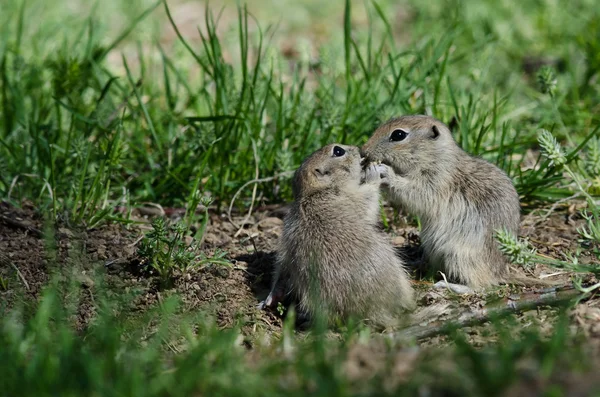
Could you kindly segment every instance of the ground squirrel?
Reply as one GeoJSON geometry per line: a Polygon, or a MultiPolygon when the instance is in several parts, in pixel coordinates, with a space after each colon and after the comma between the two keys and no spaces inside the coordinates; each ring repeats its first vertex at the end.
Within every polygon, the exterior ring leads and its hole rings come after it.
{"type": "Polygon", "coordinates": [[[294,202],[284,220],[284,226],[278,249],[272,291],[260,307],[273,306],[281,299],[283,294],[291,293],[298,304],[299,312],[307,314],[309,318],[319,311],[330,319],[354,316],[365,319],[378,326],[394,326],[403,311],[415,309],[414,295],[407,271],[383,232],[378,229],[380,177],[379,167],[373,165],[362,170],[359,147],[331,144],[315,152],[306,159],[295,173],[293,181],[294,202]]]}
{"type": "Polygon", "coordinates": [[[502,227],[517,235],[520,223],[520,208],[519,197],[509,177],[499,168],[484,160],[470,155],[461,149],[454,140],[448,127],[438,120],[428,116],[416,115],[392,119],[379,127],[360,151],[368,161],[382,164],[388,167],[387,178],[383,185],[393,205],[400,205],[409,212],[419,216],[422,224],[421,239],[425,255],[430,265],[441,270],[451,279],[474,288],[488,287],[504,280],[508,273],[508,262],[501,252],[494,238],[494,231],[502,227]]]}

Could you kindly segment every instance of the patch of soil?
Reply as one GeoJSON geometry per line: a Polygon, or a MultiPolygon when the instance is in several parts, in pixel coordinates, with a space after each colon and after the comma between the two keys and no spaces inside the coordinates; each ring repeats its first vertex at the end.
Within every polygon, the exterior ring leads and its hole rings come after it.
{"type": "Polygon", "coordinates": [[[74,280],[84,289],[78,295],[78,309],[74,323],[79,330],[85,327],[94,316],[96,310],[93,297],[94,275],[103,266],[102,262],[110,258],[117,260],[125,260],[135,252],[132,243],[137,235],[135,231],[125,229],[122,225],[110,224],[97,229],[86,230],[78,228],[69,228],[65,222],[54,228],[48,228],[41,213],[30,203],[26,201],[18,209],[4,202],[0,202],[0,276],[6,283],[5,288],[0,288],[0,298],[5,305],[9,307],[20,301],[27,303],[38,299],[44,287],[49,281],[52,275],[56,275],[61,281],[74,280]],[[44,238],[44,232],[50,233],[48,238],[44,238]]]}
{"type": "Polygon", "coordinates": [[[564,260],[568,260],[567,254],[572,254],[581,249],[579,257],[580,263],[587,264],[598,263],[598,258],[594,253],[594,248],[599,249],[600,247],[589,246],[583,246],[580,241],[582,238],[578,231],[582,229],[586,226],[586,222],[577,210],[576,205],[569,205],[559,211],[554,211],[548,216],[544,212],[540,215],[529,215],[525,217],[522,222],[521,234],[529,240],[539,253],[555,258],[564,260]]]}
{"type": "MultiPolygon", "coordinates": [[[[245,221],[244,229],[236,234],[237,228],[220,216],[212,215],[203,242],[203,251],[209,258],[218,250],[225,250],[232,266],[214,264],[191,270],[184,274],[175,274],[172,291],[161,291],[155,278],[149,277],[140,267],[136,249],[144,233],[151,229],[145,210],[137,211],[135,220],[146,222],[139,225],[127,227],[120,224],[107,224],[91,230],[71,228],[64,222],[53,228],[54,239],[44,240],[44,218],[29,202],[24,202],[19,209],[4,202],[0,204],[0,300],[9,308],[19,301],[37,300],[43,288],[54,273],[64,280],[72,278],[81,284],[81,291],[77,294],[78,308],[74,323],[78,329],[83,329],[95,315],[94,293],[97,273],[103,273],[107,289],[115,292],[136,290],[133,311],[141,312],[158,303],[161,297],[176,292],[181,296],[184,311],[205,311],[215,316],[218,326],[229,327],[237,323],[245,324],[243,330],[247,335],[263,329],[271,333],[279,331],[281,321],[273,312],[257,310],[257,305],[268,293],[274,257],[272,253],[281,228],[282,220],[263,211],[245,221]]],[[[180,215],[180,211],[171,211],[170,216],[176,220],[180,215]]],[[[241,222],[243,217],[235,217],[234,222],[241,222]]]]}
{"type": "Polygon", "coordinates": [[[30,296],[36,296],[48,280],[47,269],[47,261],[43,254],[44,244],[40,237],[42,224],[40,217],[36,214],[32,204],[24,203],[22,209],[16,209],[3,202],[0,205],[0,277],[4,280],[3,287],[0,291],[0,296],[4,302],[12,302],[17,283],[22,286],[25,293],[30,296]]]}
{"type": "MultiPolygon", "coordinates": [[[[219,250],[225,250],[232,266],[212,264],[175,275],[172,291],[161,291],[157,286],[156,280],[141,270],[135,250],[144,233],[150,230],[149,217],[158,214],[166,215],[173,220],[179,219],[183,211],[175,210],[154,211],[147,208],[137,209],[133,215],[140,225],[126,227],[119,224],[109,224],[90,230],[71,228],[64,222],[54,229],[54,239],[45,243],[41,232],[44,228],[43,218],[30,203],[25,202],[18,209],[3,202],[0,206],[0,298],[10,306],[19,295],[37,300],[41,290],[55,272],[74,277],[82,286],[76,323],[79,329],[85,327],[94,316],[95,273],[104,273],[108,289],[116,290],[137,290],[135,310],[140,311],[157,304],[163,296],[176,291],[182,298],[184,311],[204,311],[214,315],[220,327],[229,327],[241,322],[246,336],[259,333],[278,334],[281,328],[281,318],[273,311],[257,310],[257,304],[266,297],[269,291],[277,241],[282,230],[286,206],[266,206],[258,209],[249,217],[242,214],[236,215],[230,220],[224,215],[212,213],[202,244],[203,251],[209,258],[219,250]]],[[[486,308],[489,303],[511,304],[509,298],[521,293],[532,293],[536,288],[516,288],[500,287],[485,294],[457,295],[432,287],[432,282],[418,277],[423,264],[417,230],[410,217],[393,216],[391,209],[386,209],[390,222],[387,230],[394,245],[415,271],[414,285],[419,292],[419,307],[430,307],[437,304],[450,304],[448,310],[457,313],[486,308]]],[[[522,232],[543,254],[564,260],[564,252],[573,251],[579,247],[577,229],[584,222],[574,214],[555,212],[547,218],[524,217],[522,232]]],[[[596,338],[599,332],[592,324],[595,320],[596,300],[589,300],[585,305],[592,305],[586,315],[577,315],[575,323],[589,335],[596,338]]],[[[557,271],[539,265],[530,274],[536,276],[557,271]]],[[[440,336],[427,339],[422,343],[435,345],[444,342],[445,338],[440,336]]],[[[582,263],[594,261],[594,254],[584,250],[581,255],[582,263]]],[[[563,272],[552,279],[569,283],[570,273],[563,272]]]]}

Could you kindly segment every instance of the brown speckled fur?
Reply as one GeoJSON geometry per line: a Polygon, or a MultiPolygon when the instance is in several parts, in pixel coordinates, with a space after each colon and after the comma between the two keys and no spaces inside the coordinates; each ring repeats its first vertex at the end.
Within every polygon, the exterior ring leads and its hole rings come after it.
{"type": "Polygon", "coordinates": [[[454,140],[447,126],[432,117],[419,115],[395,118],[380,126],[360,151],[369,161],[380,162],[389,167],[385,190],[393,203],[420,217],[422,222],[421,240],[426,257],[434,268],[441,268],[449,278],[474,288],[486,287],[503,281],[508,272],[508,263],[500,251],[493,237],[494,230],[503,227],[516,234],[519,230],[520,216],[519,197],[511,181],[503,171],[485,160],[472,156],[461,149],[454,140]],[[409,134],[401,141],[390,141],[390,136],[395,129],[402,129],[409,134]]]}
{"type": "MultiPolygon", "coordinates": [[[[300,310],[311,316],[318,312],[324,313],[329,319],[356,316],[381,326],[387,326],[396,324],[402,312],[415,307],[414,296],[407,272],[384,233],[378,230],[379,196],[380,175],[377,169],[372,167],[363,173],[361,166],[358,147],[332,144],[317,151],[307,158],[296,172],[293,183],[295,200],[284,221],[284,228],[280,241],[271,298],[281,288],[292,294],[298,302],[300,310]],[[342,147],[346,152],[344,156],[336,157],[331,154],[335,146],[342,147]]],[[[268,306],[274,303],[268,298],[268,306]]]]}

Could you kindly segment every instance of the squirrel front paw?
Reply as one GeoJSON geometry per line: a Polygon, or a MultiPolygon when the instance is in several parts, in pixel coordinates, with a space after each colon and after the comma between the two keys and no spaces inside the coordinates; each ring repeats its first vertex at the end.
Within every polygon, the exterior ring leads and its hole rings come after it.
{"type": "Polygon", "coordinates": [[[264,310],[268,308],[276,308],[279,303],[283,301],[285,295],[285,291],[280,287],[282,286],[277,286],[272,289],[267,297],[256,306],[260,310],[264,310]]]}
{"type": "Polygon", "coordinates": [[[259,310],[263,310],[274,305],[274,300],[275,300],[273,295],[274,295],[273,291],[271,291],[265,300],[261,301],[257,306],[257,307],[259,310]]]}
{"type": "Polygon", "coordinates": [[[366,183],[375,183],[379,184],[384,183],[388,178],[391,172],[393,172],[387,165],[374,163],[371,163],[366,166],[364,171],[365,175],[364,178],[366,183]]]}

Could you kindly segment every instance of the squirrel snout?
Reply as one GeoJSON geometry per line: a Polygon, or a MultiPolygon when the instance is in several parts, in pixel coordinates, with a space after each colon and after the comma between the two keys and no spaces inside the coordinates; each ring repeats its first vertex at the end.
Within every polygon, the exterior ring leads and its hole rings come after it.
{"type": "Polygon", "coordinates": [[[368,155],[367,157],[367,151],[366,151],[364,146],[362,146],[362,147],[358,149],[358,151],[360,154],[360,163],[362,164],[366,164],[369,157],[368,155]]]}

